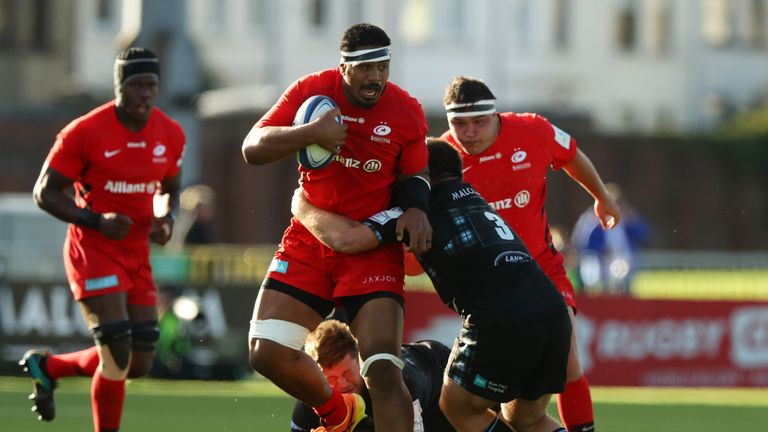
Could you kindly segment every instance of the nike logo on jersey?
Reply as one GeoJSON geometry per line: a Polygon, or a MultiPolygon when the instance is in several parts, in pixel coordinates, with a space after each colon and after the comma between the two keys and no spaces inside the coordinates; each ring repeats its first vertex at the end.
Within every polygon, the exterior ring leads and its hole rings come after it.
{"type": "Polygon", "coordinates": [[[123,150],[121,149],[117,149],[115,150],[110,151],[106,150],[104,152],[104,157],[107,158],[111,158],[123,150]]]}
{"type": "Polygon", "coordinates": [[[462,169],[462,173],[465,173],[473,167],[471,166],[467,166],[462,169]]]}

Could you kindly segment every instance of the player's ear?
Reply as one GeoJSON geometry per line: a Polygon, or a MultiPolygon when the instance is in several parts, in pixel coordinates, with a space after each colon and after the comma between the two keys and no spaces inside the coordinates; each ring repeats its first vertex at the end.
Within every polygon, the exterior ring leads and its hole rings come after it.
{"type": "Polygon", "coordinates": [[[340,72],[342,76],[343,77],[344,77],[346,73],[347,65],[345,63],[341,63],[340,66],[340,72]]]}

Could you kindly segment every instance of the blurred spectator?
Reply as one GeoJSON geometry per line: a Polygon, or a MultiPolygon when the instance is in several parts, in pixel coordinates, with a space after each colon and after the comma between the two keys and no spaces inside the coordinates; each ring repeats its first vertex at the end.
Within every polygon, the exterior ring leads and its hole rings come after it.
{"type": "Polygon", "coordinates": [[[211,187],[201,184],[186,187],[180,194],[180,210],[175,225],[173,236],[168,244],[168,248],[176,250],[180,249],[185,245],[197,245],[215,243],[215,238],[213,225],[215,216],[215,192],[211,187]]]}
{"type": "Polygon", "coordinates": [[[605,230],[601,227],[592,207],[585,210],[578,219],[573,229],[571,241],[571,246],[576,256],[576,263],[581,289],[589,291],[600,290],[607,293],[626,294],[630,292],[632,278],[635,270],[637,250],[644,244],[650,235],[650,231],[646,222],[623,196],[618,185],[610,182],[606,187],[616,200],[623,216],[616,229],[605,230]]]}
{"type": "Polygon", "coordinates": [[[204,312],[202,300],[193,290],[185,290],[181,287],[166,286],[158,290],[159,329],[160,335],[156,345],[156,353],[151,374],[154,378],[175,379],[227,380],[242,379],[248,373],[246,364],[234,361],[243,357],[229,355],[222,346],[223,341],[212,337],[209,320],[204,312]]]}

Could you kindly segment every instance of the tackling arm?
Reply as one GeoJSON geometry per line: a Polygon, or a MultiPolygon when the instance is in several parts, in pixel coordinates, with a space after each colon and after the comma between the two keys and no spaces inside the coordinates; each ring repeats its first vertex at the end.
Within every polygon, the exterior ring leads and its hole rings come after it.
{"type": "Polygon", "coordinates": [[[564,171],[574,180],[578,183],[595,199],[594,210],[603,228],[614,228],[619,222],[621,217],[619,208],[613,196],[610,195],[592,162],[581,150],[577,150],[575,157],[567,164],[563,166],[564,171]]]}
{"type": "Polygon", "coordinates": [[[371,228],[361,223],[347,218],[343,216],[320,209],[309,202],[304,195],[300,187],[294,192],[291,208],[293,215],[320,241],[327,246],[339,252],[350,254],[375,248],[379,245],[379,241],[371,228]]]}

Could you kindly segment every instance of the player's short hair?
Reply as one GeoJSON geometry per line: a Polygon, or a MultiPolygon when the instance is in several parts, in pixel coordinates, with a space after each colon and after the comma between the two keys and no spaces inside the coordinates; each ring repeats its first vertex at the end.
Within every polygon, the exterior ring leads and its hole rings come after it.
{"type": "Polygon", "coordinates": [[[360,23],[352,26],[347,29],[342,37],[340,45],[340,51],[345,52],[353,52],[364,46],[377,47],[390,46],[390,39],[384,30],[372,24],[366,23],[360,23]]]}
{"type": "Polygon", "coordinates": [[[444,105],[468,103],[474,103],[480,101],[497,99],[487,85],[481,80],[474,78],[463,76],[456,76],[446,89],[443,101],[444,105]]]}
{"type": "Polygon", "coordinates": [[[348,353],[354,357],[358,357],[358,343],[347,324],[332,319],[321,322],[319,326],[307,336],[304,347],[304,351],[318,363],[322,367],[329,367],[334,365],[341,361],[348,353]]]}
{"type": "Polygon", "coordinates": [[[437,138],[427,138],[427,146],[429,154],[429,165],[430,177],[433,184],[449,178],[462,178],[462,170],[463,166],[461,158],[458,152],[452,145],[445,141],[437,138]]]}

